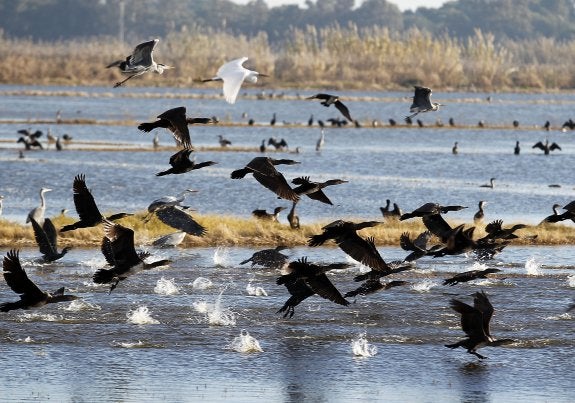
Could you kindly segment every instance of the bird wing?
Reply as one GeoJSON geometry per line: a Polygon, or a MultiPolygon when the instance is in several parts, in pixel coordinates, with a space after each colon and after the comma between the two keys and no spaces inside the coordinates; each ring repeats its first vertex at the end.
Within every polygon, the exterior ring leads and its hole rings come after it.
{"type": "Polygon", "coordinates": [[[554,150],[556,149],[561,150],[561,148],[558,144],[554,142],[550,147],[550,150],[554,150]]]}
{"type": "Polygon", "coordinates": [[[40,252],[44,255],[51,255],[56,253],[54,246],[50,241],[48,236],[42,227],[38,224],[34,218],[30,218],[34,232],[35,239],[38,245],[40,252]]]}
{"type": "Polygon", "coordinates": [[[336,242],[343,251],[355,260],[377,271],[388,272],[391,270],[377,250],[374,243],[373,238],[363,239],[353,231],[353,232],[337,239],[336,242]]]}
{"type": "Polygon", "coordinates": [[[259,172],[253,172],[254,178],[262,185],[268,189],[275,193],[281,198],[292,201],[298,201],[299,197],[289,185],[286,180],[284,176],[280,173],[276,171],[275,175],[269,175],[263,174],[259,172]]]}
{"type": "Polygon", "coordinates": [[[534,148],[540,148],[541,150],[545,150],[545,147],[541,141],[538,142],[531,147],[534,148]]]}
{"type": "Polygon", "coordinates": [[[49,218],[45,218],[43,226],[43,229],[50,243],[55,251],[56,251],[57,245],[57,232],[55,227],[51,220],[49,218]]]}
{"type": "Polygon", "coordinates": [[[243,58],[236,59],[222,65],[218,70],[216,75],[223,80],[223,91],[225,99],[229,104],[234,104],[235,102],[241,86],[246,76],[246,69],[241,65],[249,59],[246,57],[241,57],[243,58]]]}
{"type": "MultiPolygon", "coordinates": [[[[329,199],[321,189],[311,193],[307,193],[307,196],[311,199],[316,200],[322,202],[326,204],[333,205],[333,204],[330,199],[329,199]]],[[[296,193],[298,193],[297,190],[296,193]]]]}
{"type": "Polygon", "coordinates": [[[129,57],[129,64],[132,66],[138,65],[145,66],[150,66],[153,62],[152,52],[159,41],[158,39],[153,39],[155,40],[145,42],[140,44],[136,46],[133,52],[129,57]]]}
{"type": "Polygon", "coordinates": [[[348,121],[353,122],[353,120],[351,117],[349,110],[341,101],[337,100],[334,104],[335,106],[342,114],[348,121]]]}
{"type": "Polygon", "coordinates": [[[474,308],[479,311],[482,315],[482,327],[484,332],[486,336],[490,337],[490,330],[489,325],[494,311],[493,307],[484,291],[474,293],[474,308]]]}
{"type": "Polygon", "coordinates": [[[171,123],[171,127],[167,128],[172,131],[173,136],[186,148],[191,148],[191,143],[187,120],[186,117],[186,107],[177,107],[166,111],[159,115],[158,114],[158,119],[163,119],[167,120],[171,123]]]}
{"type": "Polygon", "coordinates": [[[18,251],[16,250],[10,250],[4,258],[3,265],[3,272],[5,280],[9,287],[16,293],[21,295],[32,299],[40,299],[45,295],[28,277],[23,269],[19,260],[18,251]]]}
{"type": "Polygon", "coordinates": [[[169,162],[172,167],[177,168],[182,166],[189,162],[189,156],[193,150],[184,148],[171,156],[169,162]]]}
{"type": "Polygon", "coordinates": [[[200,236],[205,235],[206,229],[198,223],[189,215],[180,209],[174,206],[167,206],[169,207],[162,208],[156,211],[156,215],[160,221],[167,225],[191,235],[200,236]]]}
{"type": "Polygon", "coordinates": [[[107,262],[110,266],[115,266],[116,264],[114,253],[112,247],[111,242],[107,237],[103,237],[101,245],[101,251],[105,258],[107,262]]]}
{"type": "Polygon", "coordinates": [[[85,181],[85,176],[82,174],[76,176],[73,183],[73,190],[74,194],[73,196],[75,207],[81,221],[92,222],[96,223],[101,220],[102,216],[89,189],[87,187],[85,181]]]}
{"type": "Polygon", "coordinates": [[[415,86],[414,96],[412,105],[410,109],[411,112],[415,112],[425,110],[432,109],[431,101],[430,100],[430,96],[432,92],[430,88],[423,87],[419,86],[415,86]]]}
{"type": "Polygon", "coordinates": [[[304,280],[307,285],[316,293],[322,297],[338,304],[343,305],[349,305],[349,303],[341,294],[328,278],[325,273],[315,276],[308,277],[304,280]]]}
{"type": "Polygon", "coordinates": [[[114,258],[116,268],[125,268],[126,270],[142,261],[136,252],[134,242],[134,231],[131,229],[104,219],[104,231],[105,235],[110,241],[110,245],[114,258]]]}
{"type": "Polygon", "coordinates": [[[446,222],[440,214],[429,214],[423,216],[422,220],[426,228],[433,234],[440,238],[444,243],[449,237],[453,231],[452,227],[446,222]]]}
{"type": "Polygon", "coordinates": [[[450,305],[455,311],[461,314],[461,326],[466,335],[470,337],[478,337],[485,338],[485,334],[483,330],[482,321],[482,316],[481,312],[477,309],[461,301],[452,298],[450,305]]]}
{"type": "Polygon", "coordinates": [[[343,297],[353,297],[357,295],[365,295],[376,292],[384,287],[382,283],[379,280],[371,279],[366,280],[361,286],[354,290],[346,293],[343,297]]]}

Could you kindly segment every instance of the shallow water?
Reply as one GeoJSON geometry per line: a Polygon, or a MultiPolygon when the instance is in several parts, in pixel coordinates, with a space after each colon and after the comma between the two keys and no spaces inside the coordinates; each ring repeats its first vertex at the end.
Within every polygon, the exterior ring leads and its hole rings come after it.
{"type": "MultiPolygon", "coordinates": [[[[441,285],[444,278],[479,266],[471,257],[460,256],[418,260],[417,269],[393,276],[411,284],[357,299],[346,308],[314,296],[301,303],[290,320],[276,313],[290,295],[275,282],[278,273],[238,265],[256,250],[249,248],[156,249],[139,244],[153,254],[151,259],[170,258],[173,264],[128,278],[109,295],[107,287],[94,286],[90,276],[105,263],[98,249],[74,249],[60,261],[46,266],[35,262],[39,251],[25,248],[21,254],[25,270],[42,289],[53,290],[64,285],[83,300],[35,310],[11,312],[0,316],[1,363],[0,392],[3,401],[47,400],[64,401],[102,400],[125,401],[159,400],[314,401],[384,400],[393,401],[574,401],[575,313],[564,313],[574,297],[573,246],[509,247],[486,266],[504,270],[490,279],[449,287],[441,285]],[[480,350],[488,359],[481,361],[463,351],[442,347],[463,337],[458,318],[448,305],[451,297],[470,302],[472,292],[486,290],[496,310],[491,329],[495,337],[516,339],[510,346],[480,350]],[[351,343],[361,337],[377,351],[369,357],[356,356],[351,343]],[[245,333],[254,338],[262,351],[257,351],[251,339],[240,339],[245,333]]],[[[497,128],[327,128],[325,149],[319,154],[313,151],[320,131],[305,124],[310,114],[324,120],[338,113],[316,103],[292,99],[264,101],[243,97],[232,107],[220,99],[171,99],[185,90],[33,87],[0,86],[0,194],[5,195],[3,216],[21,222],[38,201],[38,191],[43,185],[55,189],[47,195],[48,217],[67,207],[75,218],[71,186],[75,174],[83,173],[102,211],[142,211],[154,199],[190,188],[201,191],[188,197],[187,203],[200,212],[250,216],[252,209],[288,205],[249,177],[235,182],[228,175],[259,153],[197,151],[197,161],[214,160],[219,164],[189,174],[157,178],[154,174],[167,168],[170,152],[77,150],[73,143],[65,152],[34,151],[19,160],[16,130],[27,127],[72,135],[77,142],[113,143],[118,148],[151,147],[151,137],[128,125],[44,125],[6,122],[17,119],[53,119],[59,109],[64,119],[128,120],[145,121],[171,107],[186,105],[191,116],[218,116],[222,121],[243,122],[242,111],[262,126],[192,126],[192,141],[195,146],[215,146],[220,133],[242,147],[257,147],[263,138],[285,137],[292,150],[299,145],[302,153],[273,155],[302,161],[300,165],[281,167],[288,179],[310,174],[312,180],[347,179],[349,183],[325,189],[335,205],[329,207],[305,198],[297,208],[302,223],[343,218],[380,219],[379,208],[388,197],[408,211],[429,201],[470,206],[449,218],[470,223],[479,200],[487,200],[486,220],[535,223],[551,213],[552,203],[566,204],[575,198],[573,133],[557,130],[572,115],[574,95],[490,94],[465,93],[433,94],[446,108],[420,116],[431,127],[437,117],[473,127],[481,118],[497,128]],[[560,144],[563,150],[546,157],[530,146],[546,137],[560,144]],[[22,90],[49,91],[49,96],[27,96],[22,90]],[[492,177],[497,177],[495,189],[479,188],[492,177]],[[275,128],[266,125],[274,111],[280,123],[275,128]],[[512,154],[516,139],[523,145],[520,157],[512,154]],[[548,133],[539,128],[548,119],[555,128],[548,133]],[[76,96],[55,96],[54,91],[76,91],[76,96]],[[459,155],[451,155],[452,142],[459,141],[459,155]],[[514,118],[521,122],[520,129],[509,129],[514,118]],[[283,127],[282,120],[301,125],[283,127]]],[[[406,93],[348,93],[366,100],[346,101],[353,115],[361,121],[402,119],[409,107],[406,93]]],[[[331,263],[349,261],[338,248],[292,248],[289,258],[331,263]]],[[[352,279],[362,268],[358,266],[329,276],[342,293],[358,287],[352,279]]],[[[386,261],[402,259],[406,253],[397,246],[378,248],[386,261]]],[[[0,302],[17,299],[0,279],[0,302]]],[[[161,131],[161,143],[172,144],[170,136],[161,131]]]]}

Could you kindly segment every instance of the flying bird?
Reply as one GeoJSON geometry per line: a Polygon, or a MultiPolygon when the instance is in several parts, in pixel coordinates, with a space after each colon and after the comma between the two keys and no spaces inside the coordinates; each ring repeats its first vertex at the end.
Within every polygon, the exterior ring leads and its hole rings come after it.
{"type": "Polygon", "coordinates": [[[165,224],[173,228],[195,236],[202,236],[206,233],[206,229],[178,206],[167,206],[155,210],[156,217],[165,224]]]}
{"type": "Polygon", "coordinates": [[[153,60],[153,51],[160,39],[155,39],[151,41],[144,42],[136,46],[131,55],[127,56],[125,60],[118,60],[106,66],[105,68],[118,67],[122,73],[129,74],[127,78],[115,84],[114,88],[121,86],[130,79],[148,72],[154,72],[161,75],[165,70],[174,68],[173,67],[158,63],[153,60]]]}
{"type": "Polygon", "coordinates": [[[138,127],[138,129],[144,132],[149,132],[157,128],[165,128],[171,131],[176,141],[187,149],[192,147],[188,125],[199,124],[205,124],[216,123],[213,118],[188,118],[186,115],[186,108],[182,106],[168,110],[157,116],[158,120],[154,122],[141,123],[138,127]]]}
{"type": "Polygon", "coordinates": [[[318,94],[305,98],[309,100],[313,99],[317,99],[322,100],[321,105],[328,107],[333,104],[348,121],[353,122],[353,120],[351,116],[348,108],[340,101],[339,96],[322,93],[318,93],[318,94]]]}
{"type": "Polygon", "coordinates": [[[431,94],[432,90],[429,88],[418,86],[414,86],[415,90],[412,104],[410,108],[410,111],[412,114],[406,117],[406,122],[414,117],[420,113],[431,111],[437,111],[442,104],[438,103],[432,103],[430,99],[431,94]]]}
{"type": "Polygon", "coordinates": [[[251,257],[241,262],[240,265],[243,265],[247,263],[251,262],[251,266],[257,265],[262,266],[266,268],[271,269],[281,268],[288,260],[288,256],[281,253],[282,250],[288,249],[288,246],[280,245],[275,248],[271,249],[266,249],[255,252],[251,257]]]}
{"type": "Polygon", "coordinates": [[[249,57],[242,57],[223,64],[212,78],[203,80],[203,82],[216,81],[223,81],[223,93],[226,101],[231,104],[235,103],[237,97],[242,84],[246,80],[252,83],[256,83],[259,76],[264,77],[268,77],[267,75],[250,70],[243,67],[243,63],[247,61],[249,57]]]}
{"type": "Polygon", "coordinates": [[[38,286],[31,281],[22,267],[19,258],[19,250],[11,249],[3,259],[3,273],[6,283],[15,293],[20,294],[20,300],[15,302],[7,302],[0,304],[0,312],[7,312],[11,310],[37,308],[50,303],[54,303],[70,301],[78,299],[78,297],[73,295],[65,295],[63,287],[52,293],[45,292],[38,288],[38,286]]]}
{"type": "Polygon", "coordinates": [[[291,188],[282,174],[276,170],[275,165],[285,164],[289,165],[298,164],[300,163],[296,161],[287,159],[274,159],[267,157],[254,157],[244,168],[233,171],[231,174],[231,179],[240,179],[251,172],[255,179],[262,185],[278,195],[281,198],[292,201],[298,201],[300,196],[291,188]]]}
{"type": "Polygon", "coordinates": [[[216,164],[216,162],[210,161],[195,163],[192,159],[191,161],[189,157],[193,150],[189,148],[184,148],[171,156],[169,161],[171,168],[165,171],[160,172],[155,175],[158,176],[163,176],[171,174],[182,174],[216,164]]]}
{"type": "Polygon", "coordinates": [[[511,343],[515,341],[511,339],[503,339],[497,340],[492,337],[490,333],[490,323],[494,309],[484,291],[474,293],[474,305],[472,306],[456,299],[452,299],[450,304],[452,309],[461,314],[461,327],[466,334],[467,338],[456,343],[444,345],[453,349],[460,347],[467,349],[467,352],[476,356],[480,359],[486,358],[477,352],[478,349],[485,346],[499,346],[511,343]]]}
{"type": "Polygon", "coordinates": [[[104,217],[99,210],[96,204],[93,196],[87,187],[84,174],[79,174],[74,178],[73,185],[73,196],[75,208],[79,216],[80,220],[72,224],[66,225],[60,229],[60,232],[64,232],[80,228],[86,228],[93,227],[99,224],[105,219],[113,221],[132,215],[128,213],[119,213],[104,217]]]}
{"type": "Polygon", "coordinates": [[[346,183],[349,181],[338,179],[334,179],[323,182],[315,182],[311,181],[309,175],[304,177],[299,177],[292,180],[292,184],[298,185],[293,191],[300,196],[307,195],[310,199],[319,201],[326,204],[333,205],[331,201],[325,194],[322,189],[328,186],[336,185],[346,183]]]}
{"type": "Polygon", "coordinates": [[[275,208],[273,213],[268,213],[266,210],[262,209],[257,209],[252,211],[252,215],[257,218],[259,219],[268,220],[276,222],[280,222],[278,220],[278,216],[280,212],[286,209],[286,207],[285,207],[280,206],[275,208]]]}
{"type": "Polygon", "coordinates": [[[486,279],[488,274],[496,273],[501,271],[500,269],[492,268],[481,270],[472,270],[456,274],[452,277],[444,280],[443,285],[448,285],[453,286],[459,283],[466,282],[476,279],[480,278],[482,279],[486,279]]]}
{"type": "Polygon", "coordinates": [[[344,295],[345,298],[350,297],[354,297],[358,295],[362,295],[363,296],[374,293],[381,290],[386,290],[395,287],[410,284],[406,281],[398,280],[391,281],[387,283],[383,283],[378,279],[369,279],[355,290],[348,292],[344,295]]]}
{"type": "Polygon", "coordinates": [[[43,260],[46,262],[52,262],[63,257],[72,247],[68,246],[63,248],[59,253],[57,249],[57,232],[52,222],[49,218],[46,218],[42,226],[32,218],[30,220],[33,228],[35,239],[40,251],[43,255],[43,260]]]}

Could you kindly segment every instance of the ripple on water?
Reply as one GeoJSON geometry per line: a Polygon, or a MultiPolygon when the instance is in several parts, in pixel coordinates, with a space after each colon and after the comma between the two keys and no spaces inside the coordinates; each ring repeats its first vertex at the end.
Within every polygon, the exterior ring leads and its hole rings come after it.
{"type": "Polygon", "coordinates": [[[72,312],[89,311],[98,311],[102,309],[99,305],[90,303],[85,301],[81,299],[77,299],[79,300],[74,300],[68,305],[61,308],[61,309],[72,312]]]}

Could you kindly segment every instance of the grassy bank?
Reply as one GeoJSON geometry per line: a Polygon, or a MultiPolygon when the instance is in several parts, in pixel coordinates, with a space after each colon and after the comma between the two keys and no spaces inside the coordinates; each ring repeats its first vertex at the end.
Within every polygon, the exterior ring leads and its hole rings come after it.
{"type": "MultiPolygon", "coordinates": [[[[278,88],[282,87],[386,90],[407,88],[414,84],[424,84],[438,90],[458,89],[491,91],[498,90],[533,90],[572,89],[575,85],[575,72],[571,67],[575,61],[575,41],[558,42],[550,39],[543,39],[526,42],[507,42],[496,44],[493,36],[479,32],[467,41],[460,41],[447,37],[434,38],[417,30],[395,35],[384,28],[359,29],[355,26],[341,27],[320,28],[309,27],[302,30],[293,30],[279,47],[272,47],[264,33],[252,37],[236,36],[223,32],[196,29],[170,34],[161,40],[155,52],[156,61],[177,67],[160,77],[151,74],[130,81],[127,86],[170,86],[191,87],[199,85],[199,80],[213,76],[219,65],[228,60],[245,55],[250,57],[245,66],[270,75],[270,79],[263,79],[258,85],[278,88]]],[[[28,40],[3,38],[0,33],[0,83],[39,85],[97,85],[112,86],[121,76],[117,69],[105,69],[106,65],[115,60],[124,59],[137,43],[121,43],[111,38],[40,43],[28,40]]]]}
{"type": "MultiPolygon", "coordinates": [[[[200,237],[187,235],[181,247],[192,247],[240,246],[259,247],[275,246],[281,244],[288,246],[304,246],[311,235],[321,233],[321,227],[328,222],[320,222],[303,226],[298,230],[292,230],[285,224],[264,221],[253,218],[248,219],[229,216],[194,214],[194,218],[207,229],[207,235],[200,237]]],[[[517,245],[556,245],[575,244],[575,228],[558,224],[552,224],[541,226],[531,227],[515,232],[522,237],[512,242],[517,245]],[[527,238],[537,234],[535,239],[527,238]]],[[[361,236],[374,236],[377,246],[398,246],[400,235],[404,232],[409,232],[414,236],[425,230],[419,219],[406,221],[386,220],[383,225],[363,230],[361,236]]],[[[122,219],[119,223],[135,230],[136,244],[148,244],[158,237],[176,231],[162,223],[154,217],[147,223],[143,222],[143,213],[135,216],[122,219]]],[[[0,247],[32,247],[36,245],[31,227],[0,219],[0,247]]],[[[95,228],[81,229],[61,234],[59,238],[59,246],[71,245],[81,247],[99,247],[104,233],[101,227],[95,228]]],[[[69,217],[57,217],[53,219],[56,229],[75,220],[69,217]]],[[[483,235],[478,228],[475,235],[479,237],[483,235]]]]}

